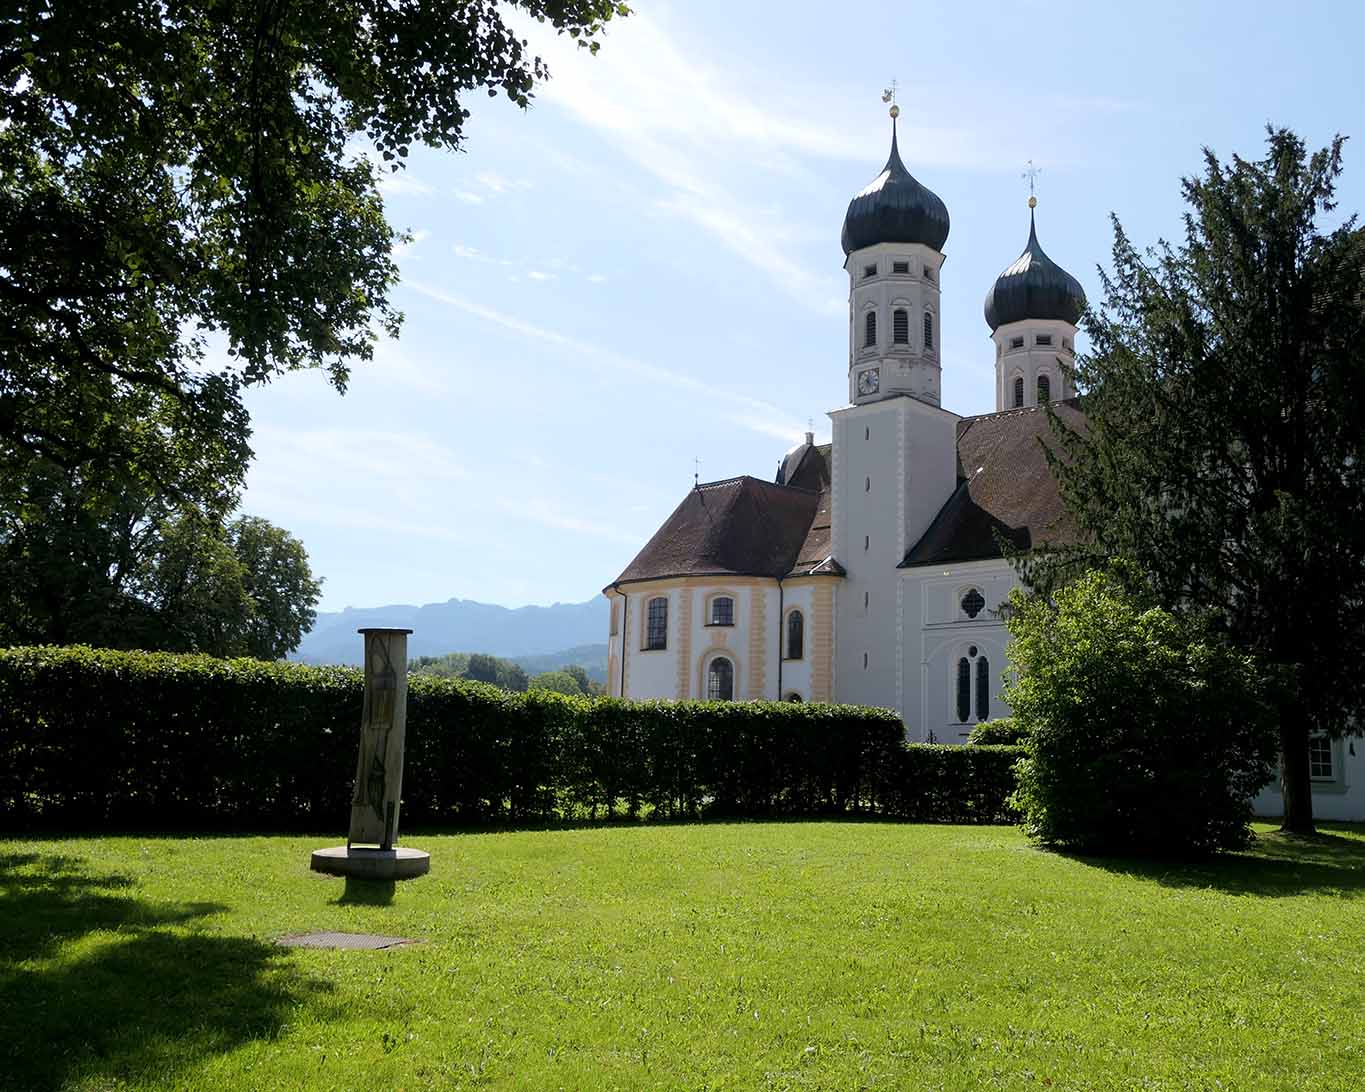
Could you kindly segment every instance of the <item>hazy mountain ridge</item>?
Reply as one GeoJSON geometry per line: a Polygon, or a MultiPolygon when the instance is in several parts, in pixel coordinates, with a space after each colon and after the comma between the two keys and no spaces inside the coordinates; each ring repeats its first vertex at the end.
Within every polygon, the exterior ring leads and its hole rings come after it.
{"type": "Polygon", "coordinates": [[[316,623],[289,659],[314,664],[360,664],[363,641],[355,630],[366,627],[412,628],[408,643],[408,656],[437,656],[456,651],[480,652],[511,659],[548,656],[556,660],[555,667],[575,661],[558,659],[584,646],[602,644],[609,624],[609,603],[600,595],[583,603],[511,608],[469,600],[456,599],[419,606],[402,604],[368,608],[346,608],[339,612],[319,612],[316,623]]]}

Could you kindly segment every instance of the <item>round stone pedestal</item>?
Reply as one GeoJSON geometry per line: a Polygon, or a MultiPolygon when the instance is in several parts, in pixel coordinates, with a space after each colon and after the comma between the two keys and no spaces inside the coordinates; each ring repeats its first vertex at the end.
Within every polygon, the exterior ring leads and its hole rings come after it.
{"type": "Polygon", "coordinates": [[[399,880],[417,877],[428,873],[431,864],[428,852],[406,847],[387,850],[348,847],[344,845],[315,850],[311,856],[311,869],[325,874],[376,880],[399,880]]]}

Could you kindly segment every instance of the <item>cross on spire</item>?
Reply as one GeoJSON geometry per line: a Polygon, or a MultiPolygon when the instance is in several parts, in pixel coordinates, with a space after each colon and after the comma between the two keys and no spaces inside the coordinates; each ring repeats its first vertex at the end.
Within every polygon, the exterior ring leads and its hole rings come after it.
{"type": "Polygon", "coordinates": [[[699,469],[701,461],[699,457],[694,457],[694,488],[699,488],[699,469]]]}
{"type": "Polygon", "coordinates": [[[1036,181],[1037,177],[1041,172],[1041,168],[1035,166],[1033,160],[1029,159],[1026,168],[1020,176],[1028,181],[1030,194],[1028,205],[1031,209],[1035,207],[1037,203],[1036,194],[1036,181]]]}

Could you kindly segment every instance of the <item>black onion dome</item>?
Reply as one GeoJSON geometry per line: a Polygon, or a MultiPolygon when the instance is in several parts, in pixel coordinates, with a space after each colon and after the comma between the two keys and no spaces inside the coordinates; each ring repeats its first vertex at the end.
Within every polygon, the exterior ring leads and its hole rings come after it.
{"type": "Polygon", "coordinates": [[[984,308],[985,318],[992,331],[1009,323],[1027,319],[1038,320],[1054,319],[1076,324],[1086,307],[1086,297],[1079,282],[1047,256],[1038,243],[1032,210],[1030,211],[1030,238],[1023,254],[999,276],[986,296],[984,308]]]}
{"type": "Polygon", "coordinates": [[[900,159],[893,120],[893,139],[889,158],[882,172],[850,201],[843,226],[841,241],[846,256],[856,250],[881,243],[919,243],[940,251],[949,234],[949,215],[943,200],[913,177],[900,159]]]}

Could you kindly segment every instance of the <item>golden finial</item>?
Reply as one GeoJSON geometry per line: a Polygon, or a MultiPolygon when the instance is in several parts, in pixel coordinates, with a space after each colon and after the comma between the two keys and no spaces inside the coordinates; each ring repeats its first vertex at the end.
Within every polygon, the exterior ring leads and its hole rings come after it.
{"type": "Polygon", "coordinates": [[[1028,202],[1028,207],[1032,209],[1036,208],[1038,202],[1036,196],[1030,195],[1028,202]]]}
{"type": "Polygon", "coordinates": [[[892,119],[897,119],[901,111],[895,101],[897,95],[898,83],[894,78],[889,87],[885,88],[882,94],[882,101],[891,103],[889,112],[892,119]]]}

